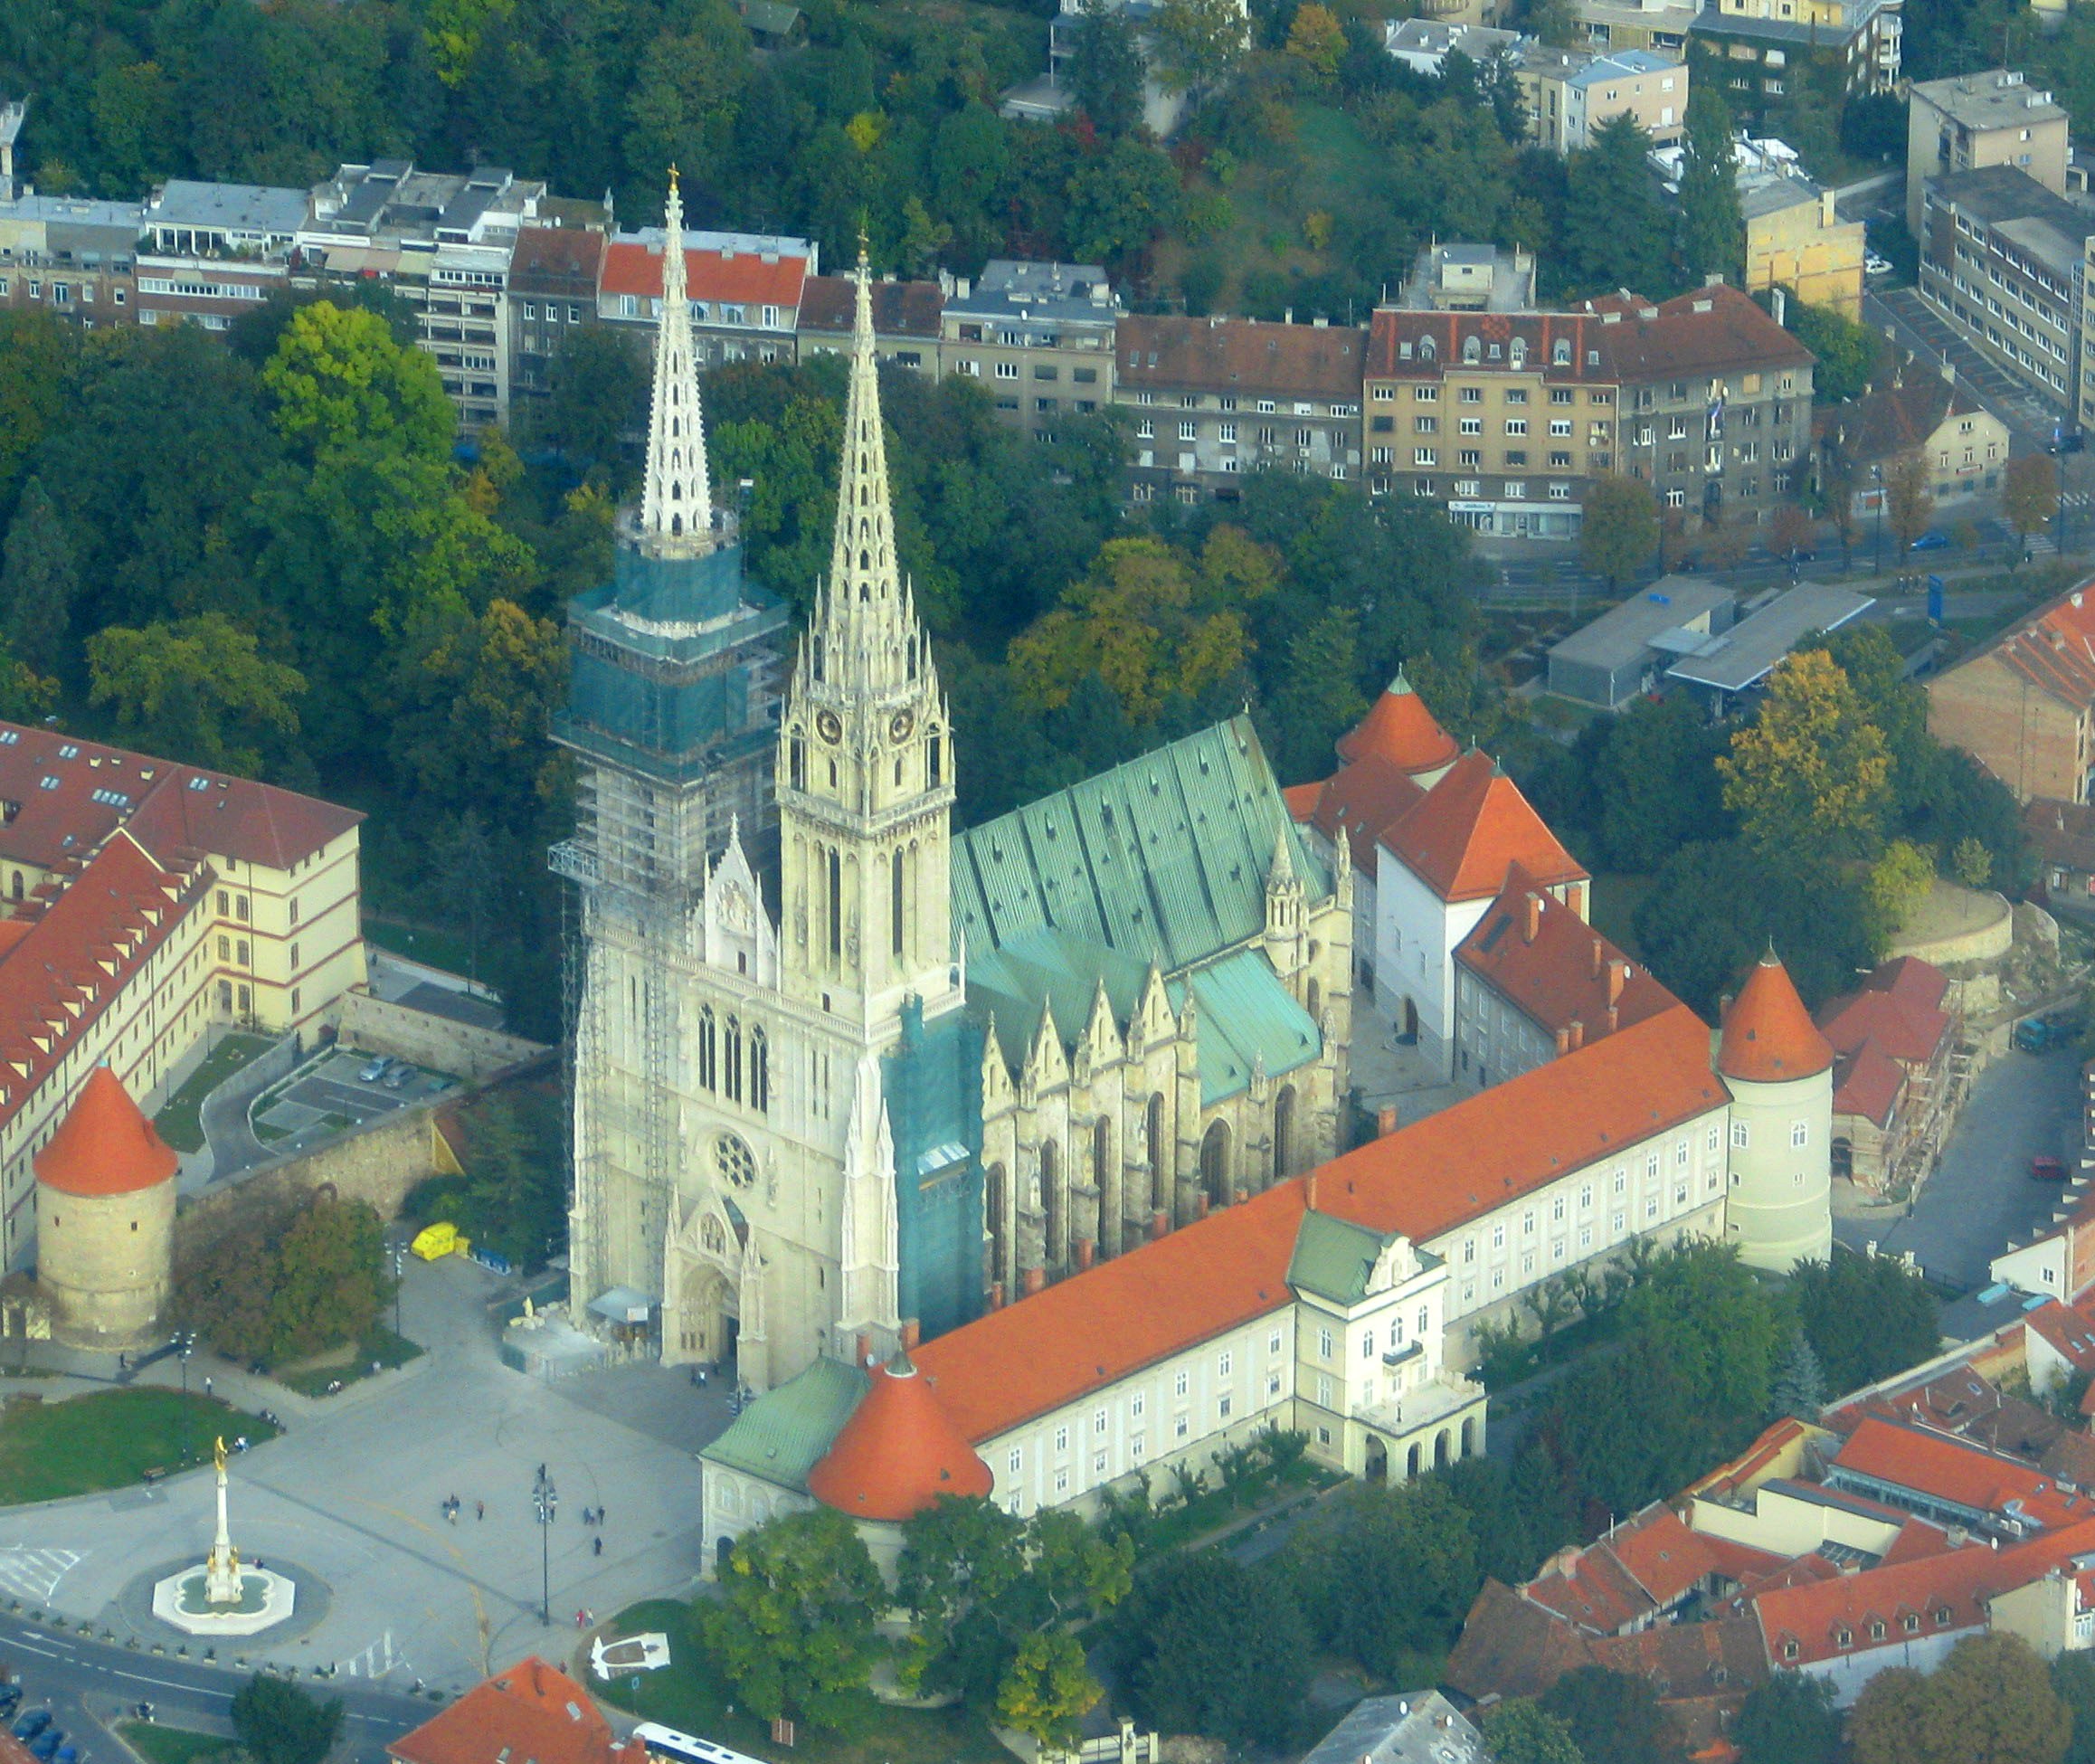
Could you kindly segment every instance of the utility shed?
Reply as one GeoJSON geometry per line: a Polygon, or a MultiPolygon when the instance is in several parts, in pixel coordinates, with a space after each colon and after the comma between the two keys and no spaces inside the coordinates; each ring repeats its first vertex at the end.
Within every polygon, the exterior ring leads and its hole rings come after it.
{"type": "Polygon", "coordinates": [[[1800,640],[1811,633],[1829,633],[1852,621],[1873,604],[1872,598],[1834,583],[1806,583],[1780,594],[1701,649],[1682,658],[1667,669],[1666,679],[1695,688],[1721,701],[1757,688],[1800,640]]]}
{"type": "Polygon", "coordinates": [[[1668,661],[1730,629],[1733,615],[1732,595],[1716,583],[1671,574],[1616,606],[1553,647],[1549,656],[1549,687],[1552,694],[1613,710],[1654,687],[1668,661]]]}

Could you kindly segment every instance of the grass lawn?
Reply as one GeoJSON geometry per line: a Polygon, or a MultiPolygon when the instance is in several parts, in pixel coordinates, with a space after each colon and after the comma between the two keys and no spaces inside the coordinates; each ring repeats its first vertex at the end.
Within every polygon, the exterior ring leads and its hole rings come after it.
{"type": "Polygon", "coordinates": [[[205,1144],[199,1116],[203,1101],[222,1081],[273,1045],[267,1038],[234,1032],[222,1040],[155,1116],[155,1126],[166,1143],[179,1152],[201,1152],[205,1144]]]}
{"type": "Polygon", "coordinates": [[[236,1741],[223,1736],[210,1735],[140,1721],[118,1722],[116,1730],[122,1740],[149,1764],[194,1764],[233,1751],[236,1741]]]}
{"type": "Polygon", "coordinates": [[[91,1393],[53,1404],[21,1398],[8,1399],[0,1414],[0,1505],[54,1500],[137,1483],[148,1470],[176,1470],[208,1458],[214,1437],[244,1435],[254,1444],[274,1437],[275,1430],[258,1418],[197,1393],[139,1387],[91,1393]]]}
{"type": "Polygon", "coordinates": [[[452,932],[374,915],[365,916],[363,928],[366,940],[393,953],[457,974],[469,974],[473,964],[468,939],[452,932]]]}
{"type": "Polygon", "coordinates": [[[594,1691],[602,1699],[640,1717],[716,1741],[751,1756],[773,1760],[804,1759],[812,1764],[1010,1764],[1010,1757],[980,1720],[959,1710],[923,1711],[891,1708],[870,1701],[849,1737],[801,1727],[791,1750],[771,1745],[768,1725],[740,1711],[729,1714],[733,1690],[714,1674],[695,1633],[691,1608],[674,1600],[649,1600],[621,1612],[613,1626],[621,1636],[659,1630],[669,1636],[671,1664],[660,1671],[620,1678],[594,1691]]]}
{"type": "Polygon", "coordinates": [[[1654,878],[1646,875],[1604,872],[1594,877],[1590,887],[1589,918],[1592,926],[1637,961],[1643,959],[1634,936],[1634,922],[1636,912],[1652,887],[1654,878]]]}
{"type": "Polygon", "coordinates": [[[366,1334],[351,1361],[347,1364],[273,1373],[277,1382],[310,1399],[331,1395],[328,1387],[338,1380],[345,1388],[372,1374],[374,1361],[382,1370],[403,1366],[424,1352],[420,1346],[381,1324],[366,1334]]]}

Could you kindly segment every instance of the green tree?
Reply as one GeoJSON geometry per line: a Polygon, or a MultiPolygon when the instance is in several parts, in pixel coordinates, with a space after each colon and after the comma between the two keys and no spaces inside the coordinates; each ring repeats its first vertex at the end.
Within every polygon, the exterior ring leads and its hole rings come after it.
{"type": "Polygon", "coordinates": [[[1301,1605],[1326,1644],[1378,1676],[1399,1676],[1409,1656],[1434,1652],[1451,1642],[1482,1581],[1468,1512],[1447,1485],[1436,1477],[1387,1489],[1358,1486],[1343,1491],[1299,1528],[1283,1556],[1301,1605]]]}
{"type": "Polygon", "coordinates": [[[1159,83],[1174,91],[1187,91],[1213,85],[1229,72],[1242,54],[1247,35],[1244,14],[1234,0],[1164,0],[1154,19],[1154,64],[1159,83]]]}
{"type": "Polygon", "coordinates": [[[1831,308],[1810,305],[1794,298],[1786,302],[1785,327],[1818,358],[1814,376],[1814,402],[1825,405],[1860,399],[1876,372],[1885,344],[1880,334],[1831,308]]]}
{"type": "Polygon", "coordinates": [[[1071,90],[1077,109],[1089,118],[1100,134],[1114,139],[1133,132],[1142,122],[1144,70],[1131,19],[1124,11],[1109,6],[1104,0],[1087,0],[1073,29],[1068,71],[1071,90]]]}
{"type": "Polygon", "coordinates": [[[1903,839],[1890,841],[1870,868],[1866,887],[1869,908],[1881,944],[1888,947],[1929,894],[1936,876],[1933,857],[1928,849],[1903,839]]]}
{"type": "Polygon", "coordinates": [[[1585,1666],[1565,1675],[1537,1702],[1541,1712],[1563,1722],[1583,1758],[1616,1764],[1675,1764],[1682,1751],[1679,1736],[1646,1680],[1596,1666],[1585,1666]]]}
{"type": "Polygon", "coordinates": [[[1832,1681],[1795,1672],[1780,1671],[1749,1693],[1729,1734],[1743,1753],[1746,1764],[1841,1764],[1843,1753],[1842,1717],[1834,1706],[1832,1681]]]}
{"type": "Polygon", "coordinates": [[[628,189],[650,209],[661,199],[668,168],[675,165],[696,185],[719,166],[733,163],[735,130],[743,117],[752,44],[746,28],[726,5],[690,7],[698,28],[652,34],[637,64],[625,109],[627,126],[623,145],[628,189]]]}
{"type": "Polygon", "coordinates": [[[1920,1276],[1892,1257],[1860,1257],[1842,1252],[1828,1262],[1800,1263],[1791,1273],[1790,1291],[1800,1327],[1816,1353],[1835,1395],[1878,1382],[1932,1356],[1939,1349],[1940,1334],[1936,1301],[1920,1276]]]}
{"type": "Polygon", "coordinates": [[[1930,485],[1930,470],[1925,453],[1917,447],[1900,455],[1884,469],[1882,488],[1885,513],[1896,546],[1896,558],[1901,569],[1913,545],[1921,537],[1933,519],[1935,502],[1930,485]]]}
{"type": "Polygon", "coordinates": [[[1077,1719],[1098,1700],[1102,1689],[1086,1669],[1083,1648],[1074,1636],[1057,1632],[1030,1635],[1021,1642],[998,1688],[996,1712],[998,1722],[1029,1736],[1042,1747],[1074,1745],[1077,1732],[1077,1719]]]}
{"type": "MultiPolygon", "coordinates": [[[[1662,292],[1670,283],[1664,251],[1670,231],[1662,204],[1658,179],[1647,157],[1653,143],[1633,115],[1624,111],[1593,130],[1590,147],[1571,153],[1567,163],[1568,196],[1559,243],[1566,269],[1577,287],[1599,293],[1626,288],[1649,296],[1662,292]]],[[[1656,546],[1655,530],[1645,555],[1656,546]]]]}
{"type": "Polygon", "coordinates": [[[1769,1408],[1776,1417],[1815,1421],[1827,1398],[1824,1370],[1807,1336],[1800,1331],[1794,1333],[1775,1371],[1769,1408]]]}
{"type": "Polygon", "coordinates": [[[1288,30],[1285,52],[1303,62],[1320,81],[1333,81],[1346,52],[1345,33],[1335,14],[1316,0],[1308,0],[1297,9],[1288,30]]]}
{"type": "Polygon", "coordinates": [[[2052,461],[2043,454],[2025,454],[2010,460],[2004,475],[2001,500],[2002,515],[2016,536],[2018,556],[2032,534],[2039,532],[2057,515],[2059,505],[2057,476],[2052,461]]]}
{"type": "Polygon", "coordinates": [[[277,431],[308,458],[374,445],[427,460],[441,460],[449,453],[457,422],[432,358],[397,341],[383,318],[361,308],[343,308],[323,300],[298,308],[262,373],[262,383],[274,401],[277,431]]]}
{"type": "Polygon", "coordinates": [[[466,930],[469,948],[469,978],[478,982],[480,943],[487,916],[495,905],[499,869],[496,849],[486,820],[476,810],[469,809],[441,824],[429,844],[434,901],[450,923],[466,930]]]}
{"type": "Polygon", "coordinates": [[[269,1313],[269,1357],[273,1361],[296,1360],[362,1338],[376,1321],[391,1291],[384,1269],[384,1231],[378,1215],[368,1204],[322,1194],[308,1201],[279,1240],[269,1313]]]}
{"type": "Polygon", "coordinates": [[[25,483],[0,555],[0,623],[8,649],[25,665],[43,675],[58,675],[72,660],[71,612],[79,583],[72,552],[63,524],[39,479],[33,477],[25,483]]]}
{"type": "Polygon", "coordinates": [[[722,1596],[699,1615],[697,1626],[711,1656],[751,1712],[766,1721],[790,1715],[830,1729],[846,1721],[869,1680],[877,1648],[876,1624],[886,1600],[881,1578],[849,1518],[830,1509],[818,1508],[777,1518],[742,1537],[722,1571],[722,1596]]]}
{"type": "Polygon", "coordinates": [[[649,376],[630,340],[604,327],[587,326],[569,330],[549,369],[549,396],[543,411],[530,416],[540,439],[561,450],[573,465],[603,467],[617,482],[628,474],[622,469],[624,438],[638,433],[644,423],[649,376]]]}
{"type": "Polygon", "coordinates": [[[240,1750],[258,1764],[320,1764],[342,1735],[345,1717],[340,1699],[318,1699],[293,1683],[273,1675],[256,1674],[233,1696],[230,1712],[240,1750]]]}
{"type": "Polygon", "coordinates": [[[1359,688],[1359,615],[1351,608],[1333,608],[1290,640],[1283,682],[1272,703],[1266,723],[1275,763],[1284,777],[1309,778],[1327,770],[1333,742],[1364,715],[1369,706],[1359,688]]]}
{"type": "Polygon", "coordinates": [[[1483,1723],[1485,1745],[1493,1764],[1586,1764],[1586,1759],[1565,1720],[1543,1712],[1531,1698],[1514,1698],[1486,1710],[1483,1723]]]}
{"type": "Polygon", "coordinates": [[[305,688],[305,678],[294,669],[262,656],[255,636],[216,612],[170,623],[156,622],[139,631],[111,625],[88,640],[90,703],[111,706],[120,732],[147,751],[251,776],[263,767],[265,749],[277,749],[299,733],[298,700],[305,688]]]}
{"type": "Polygon", "coordinates": [[[536,1269],[559,1252],[564,1241],[569,1180],[565,1122],[558,1099],[542,1091],[509,1086],[484,1092],[463,1114],[465,1188],[456,1221],[471,1241],[496,1251],[519,1269],[536,1269]]]}
{"type": "Polygon", "coordinates": [[[1175,226],[1183,203],[1180,176],[1168,156],[1144,141],[1128,137],[1117,140],[1107,151],[1081,161],[1067,185],[1067,235],[1072,251],[1089,261],[1118,261],[1175,226]]]}
{"type": "Polygon", "coordinates": [[[1902,1667],[1880,1674],[1864,1687],[1849,1718],[1848,1739],[1856,1764],[2059,1764],[2071,1741],[2072,1709],[2054,1692],[2043,1663],[2024,1641],[2011,1634],[1996,1633],[1961,1640],[1943,1664],[1927,1678],[1902,1667]]]}
{"type": "Polygon", "coordinates": [[[1640,698],[1613,722],[1592,726],[1604,744],[1588,762],[1598,812],[1597,828],[1609,867],[1635,872],[1650,871],[1691,840],[1723,826],[1720,782],[1712,763],[1722,744],[1690,697],[1677,692],[1657,699],[1640,698]]]}
{"type": "Polygon", "coordinates": [[[1993,867],[1993,858],[1983,843],[1975,837],[1967,836],[1958,841],[1952,853],[1951,863],[1952,874],[1960,884],[1967,888],[1983,889],[1988,885],[1993,867]]]}
{"type": "Polygon", "coordinates": [[[69,411],[77,413],[78,388],[68,385],[80,335],[43,311],[0,311],[0,510],[10,507],[17,487],[47,433],[62,425],[69,411]]]}
{"type": "Polygon", "coordinates": [[[1162,1729],[1273,1746],[1284,1740],[1309,1679],[1312,1638],[1284,1580],[1273,1573],[1249,1570],[1219,1551],[1167,1557],[1148,1573],[1124,1608],[1121,1627],[1132,1656],[1131,1683],[1143,1710],[1162,1729]]]}
{"type": "Polygon", "coordinates": [[[2063,1764],[2095,1764],[2095,1656],[2081,1649],[2060,1652],[2050,1667],[2052,1688],[2072,1714],[2071,1740],[2064,1755],[2063,1764]]]}
{"type": "Polygon", "coordinates": [[[1717,82],[1700,79],[1692,83],[1686,111],[1683,159],[1680,188],[1680,249],[1683,267],[1691,281],[1700,281],[1714,271],[1737,287],[1743,279],[1745,234],[1733,157],[1733,119],[1717,82]]]}
{"type": "Polygon", "coordinates": [[[1606,576],[1612,591],[1647,566],[1655,554],[1659,537],[1659,512],[1650,487],[1627,476],[1602,475],[1592,481],[1585,495],[1580,530],[1580,560],[1587,570],[1606,576]]]}
{"type": "Polygon", "coordinates": [[[1767,853],[1810,851],[1828,855],[1868,855],[1882,839],[1890,765],[1883,733],[1866,719],[1853,685],[1825,650],[1793,653],[1774,669],[1758,716],[1733,735],[1730,753],[1717,759],[1726,807],[1737,817],[1746,842],[1767,853]]]}

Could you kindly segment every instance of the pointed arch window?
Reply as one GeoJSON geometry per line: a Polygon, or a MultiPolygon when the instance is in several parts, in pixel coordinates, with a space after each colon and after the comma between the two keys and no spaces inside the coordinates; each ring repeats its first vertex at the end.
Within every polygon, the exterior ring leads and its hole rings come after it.
{"type": "Polygon", "coordinates": [[[891,873],[891,910],[892,953],[897,957],[903,956],[905,944],[905,858],[903,851],[899,848],[893,853],[891,873]]]}
{"type": "Polygon", "coordinates": [[[715,1015],[710,1006],[703,1006],[699,1011],[697,1050],[697,1080],[701,1090],[713,1091],[716,1086],[716,1028],[715,1015]]]}
{"type": "Polygon", "coordinates": [[[759,1113],[768,1112],[769,1097],[768,1036],[761,1025],[753,1025],[750,1031],[749,1052],[750,1105],[759,1113]]]}
{"type": "Polygon", "coordinates": [[[702,1222],[701,1230],[702,1247],[707,1252],[716,1255],[725,1255],[725,1232],[718,1219],[708,1214],[702,1222]]]}
{"type": "Polygon", "coordinates": [[[724,1094],[731,1101],[741,1102],[743,1095],[743,1031],[737,1017],[731,1015],[725,1020],[723,1044],[724,1094]]]}

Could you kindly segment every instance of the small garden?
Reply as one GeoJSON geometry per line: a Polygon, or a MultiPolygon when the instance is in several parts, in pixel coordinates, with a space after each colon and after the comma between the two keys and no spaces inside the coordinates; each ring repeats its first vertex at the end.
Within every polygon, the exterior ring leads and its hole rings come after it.
{"type": "Polygon", "coordinates": [[[117,1724],[117,1732],[125,1744],[148,1764],[200,1764],[226,1756],[236,1749],[236,1741],[223,1736],[206,1734],[142,1721],[129,1721],[117,1724]]]}
{"type": "Polygon", "coordinates": [[[267,1422],[201,1393],[135,1387],[91,1393],[52,1403],[33,1396],[10,1397],[0,1412],[0,1504],[11,1505],[62,1499],[136,1484],[155,1474],[175,1472],[208,1459],[215,1438],[244,1436],[253,1444],[274,1437],[277,1430],[267,1422]]]}
{"type": "Polygon", "coordinates": [[[234,1031],[224,1037],[156,1114],[153,1123],[163,1139],[179,1153],[194,1153],[204,1149],[205,1142],[200,1119],[203,1102],[221,1083],[274,1045],[268,1038],[234,1031]]]}
{"type": "Polygon", "coordinates": [[[315,1362],[280,1369],[274,1374],[277,1382],[305,1397],[323,1399],[380,1371],[398,1369],[423,1354],[422,1347],[379,1323],[365,1330],[352,1347],[318,1356],[315,1362]]]}

